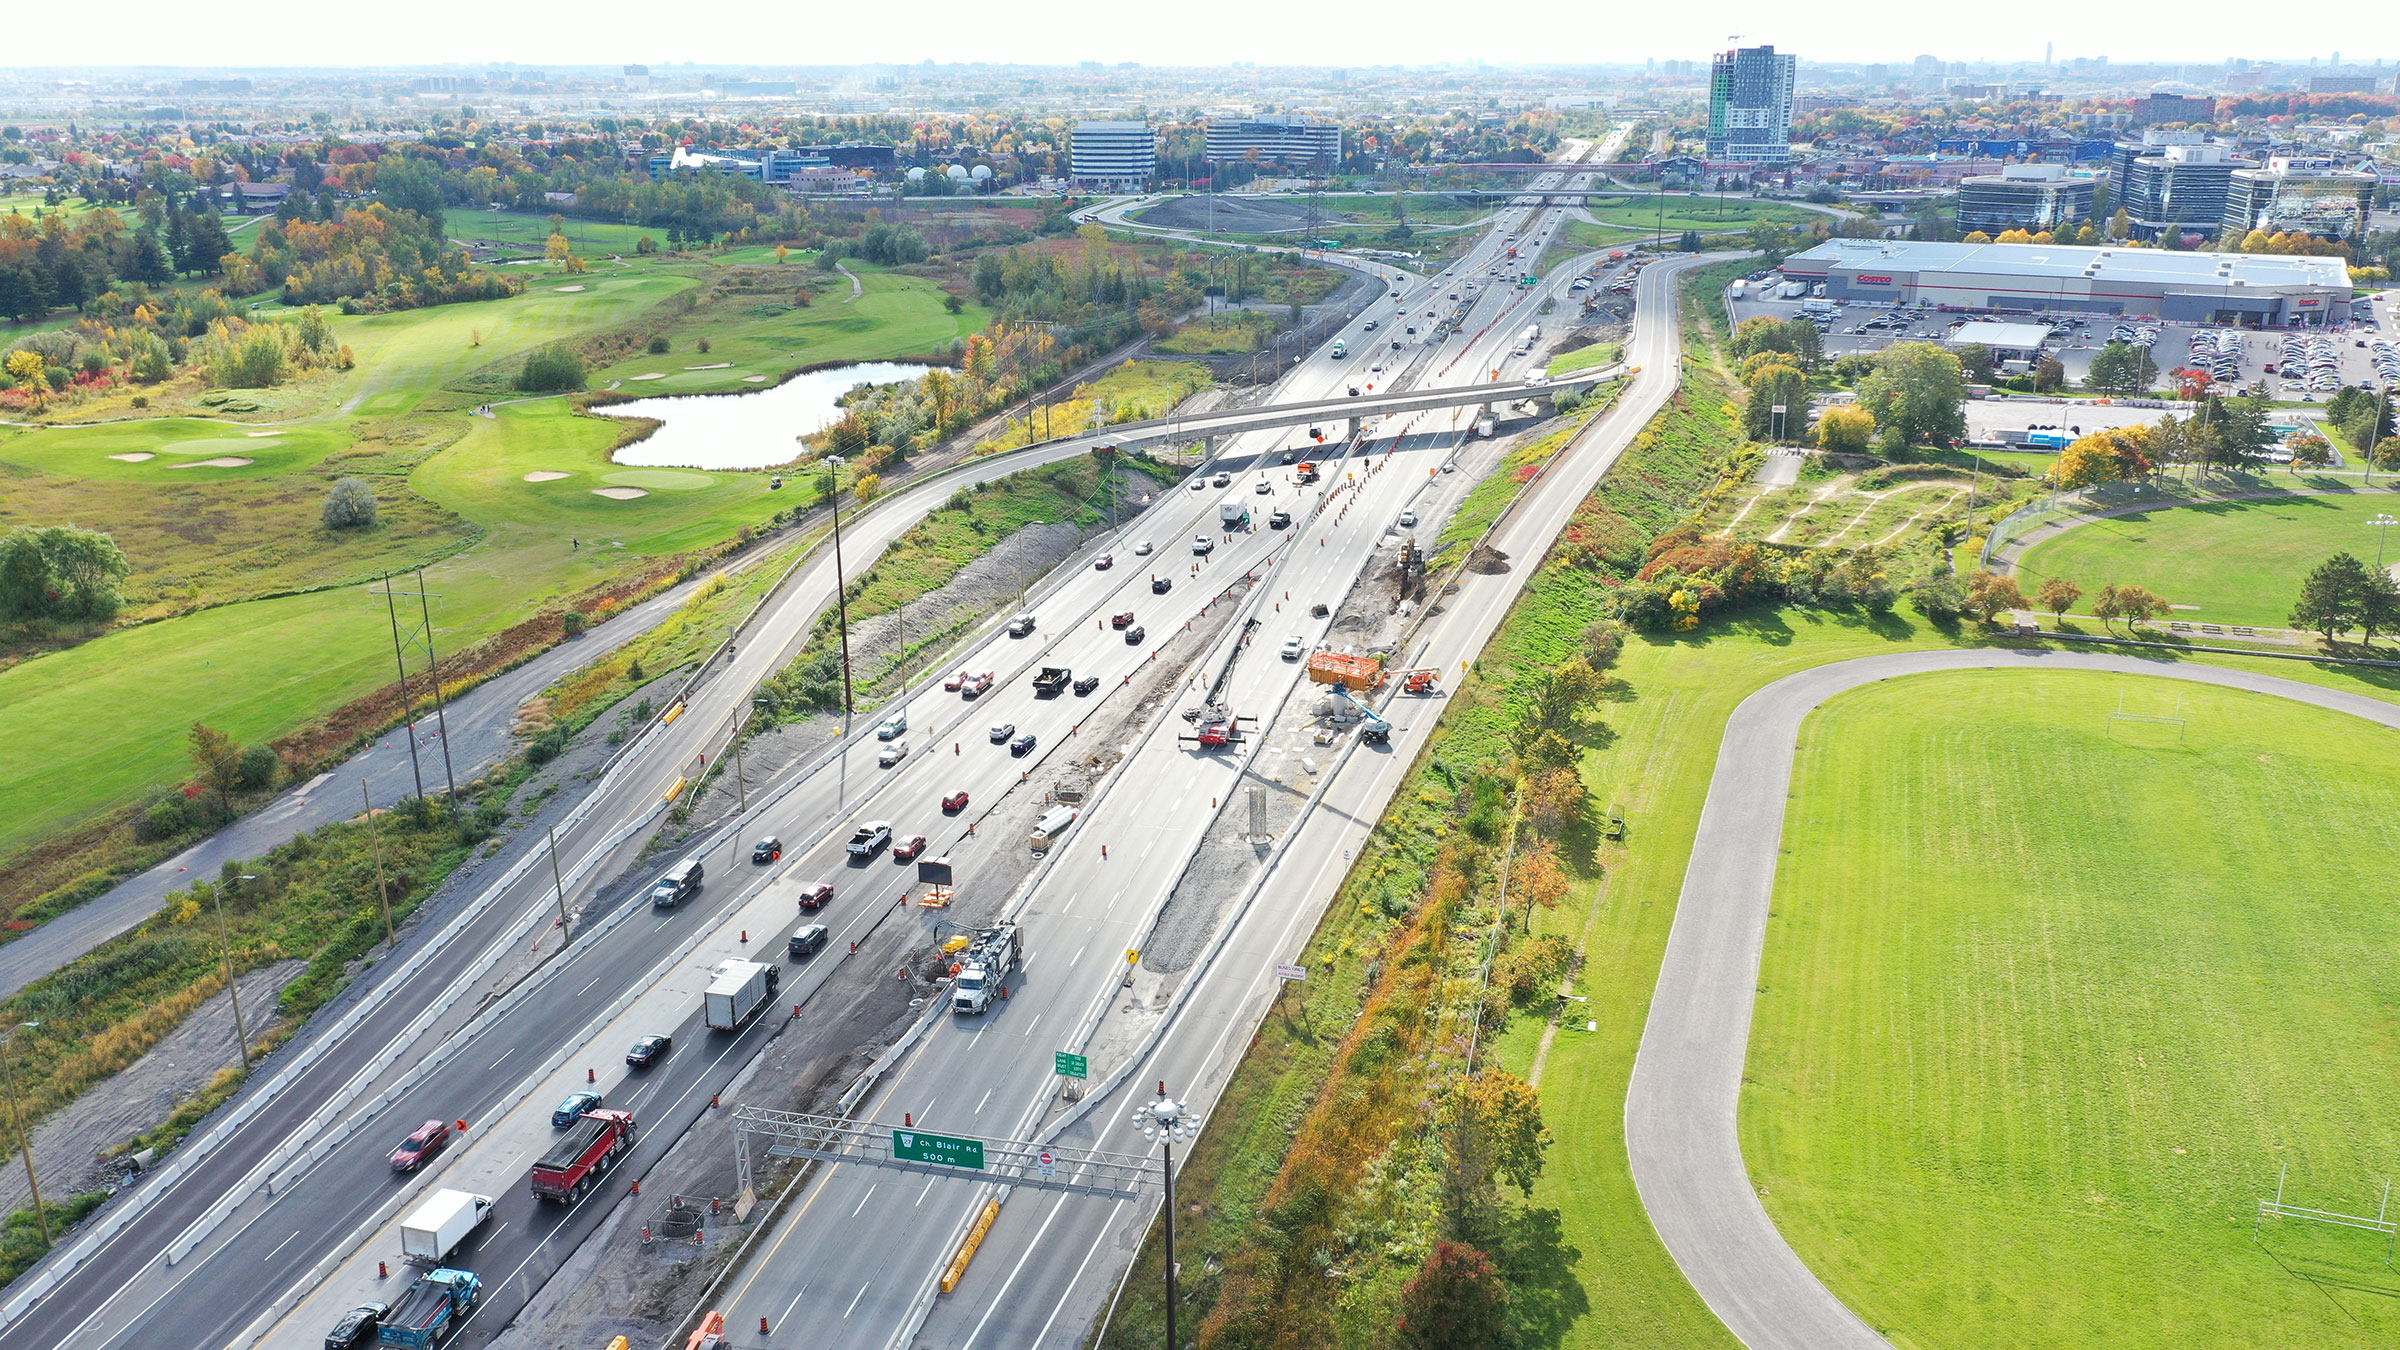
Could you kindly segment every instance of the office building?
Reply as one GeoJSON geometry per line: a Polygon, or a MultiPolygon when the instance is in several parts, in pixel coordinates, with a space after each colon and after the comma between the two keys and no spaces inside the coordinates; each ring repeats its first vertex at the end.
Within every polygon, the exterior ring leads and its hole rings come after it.
{"type": "Polygon", "coordinates": [[[649,175],[655,179],[686,171],[704,171],[743,176],[764,181],[764,165],[760,160],[731,155],[693,150],[679,145],[671,153],[651,155],[647,162],[649,175]]]}
{"type": "Polygon", "coordinates": [[[1948,306],[1966,311],[2047,312],[2142,316],[2170,321],[2258,327],[2314,326],[2347,316],[2352,289],[2346,265],[2341,258],[2047,245],[1964,244],[1835,239],[1786,259],[1782,272],[1792,280],[1824,283],[1828,299],[1948,306]]]}
{"type": "Polygon", "coordinates": [[[2208,123],[2215,121],[2215,101],[2207,96],[2191,96],[2169,93],[2154,93],[2131,102],[2135,125],[2149,126],[2179,123],[2208,123]]]}
{"type": "Polygon", "coordinates": [[[2336,75],[2332,76],[2311,76],[2308,83],[2308,92],[2313,94],[2378,93],[2379,80],[2371,75],[2336,75]]]}
{"type": "Polygon", "coordinates": [[[1958,224],[1961,231],[1994,234],[2020,228],[2035,233],[2085,221],[2090,216],[2095,198],[2095,180],[2070,175],[2066,165],[2048,164],[2007,165],[1999,174],[1966,177],[1961,183],[1958,201],[1958,224]]]}
{"type": "Polygon", "coordinates": [[[1086,121],[1075,124],[1070,145],[1070,181],[1079,189],[1125,192],[1139,191],[1146,187],[1156,173],[1156,143],[1152,130],[1145,121],[1086,121]]]}
{"type": "Polygon", "coordinates": [[[1250,162],[1279,165],[1288,169],[1330,173],[1342,159],[1342,136],[1338,124],[1307,117],[1292,116],[1237,119],[1209,119],[1205,127],[1205,155],[1212,164],[1250,162]]]}
{"type": "Polygon", "coordinates": [[[2303,233],[2333,240],[2361,238],[2377,182],[2376,174],[2339,169],[2331,159],[2274,157],[2263,167],[2237,169],[2230,176],[2222,223],[2224,232],[2245,235],[2255,230],[2271,234],[2303,233]]]}
{"type": "Polygon", "coordinates": [[[2146,240],[2194,232],[2212,238],[2221,230],[2233,171],[2254,167],[2249,161],[2234,159],[2222,145],[2165,145],[2155,154],[2137,156],[2130,162],[2118,205],[2127,212],[2134,237],[2146,240]]]}
{"type": "Polygon", "coordinates": [[[1790,138],[1797,57],[1763,47],[1728,50],[1712,59],[1709,120],[1705,156],[1710,162],[1783,165],[1791,160],[1790,138]]]}

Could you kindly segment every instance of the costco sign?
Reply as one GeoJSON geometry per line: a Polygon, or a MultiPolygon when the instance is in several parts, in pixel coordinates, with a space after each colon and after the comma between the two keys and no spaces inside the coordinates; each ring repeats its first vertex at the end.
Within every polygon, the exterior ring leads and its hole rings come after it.
{"type": "Polygon", "coordinates": [[[1854,283],[1865,285],[1889,286],[1894,284],[1893,277],[1886,275],[1861,274],[1854,277],[1854,283]]]}

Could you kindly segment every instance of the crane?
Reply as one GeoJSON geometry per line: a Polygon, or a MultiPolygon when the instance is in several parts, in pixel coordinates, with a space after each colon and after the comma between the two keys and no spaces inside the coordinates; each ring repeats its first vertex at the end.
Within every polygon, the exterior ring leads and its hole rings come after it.
{"type": "Polygon", "coordinates": [[[1367,742],[1379,743],[1388,741],[1391,725],[1387,720],[1359,701],[1343,685],[1335,684],[1329,690],[1332,696],[1347,704],[1364,719],[1366,724],[1361,729],[1361,738],[1367,742]]]}

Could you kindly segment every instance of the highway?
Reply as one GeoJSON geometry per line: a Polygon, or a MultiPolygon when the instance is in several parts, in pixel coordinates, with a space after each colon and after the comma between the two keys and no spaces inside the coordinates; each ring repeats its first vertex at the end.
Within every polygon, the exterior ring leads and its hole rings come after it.
{"type": "Polygon", "coordinates": [[[1625,1116],[1627,1153],[1643,1205],[1663,1242],[1712,1311],[1752,1350],[1887,1350],[1888,1343],[1826,1287],[1784,1240],[1759,1200],[1741,1157],[1737,1115],[1754,999],[1801,724],[1818,705],[1852,688],[1907,675],[1963,669],[2087,671],[2186,680],[2289,698],[2400,729],[2400,708],[2383,701],[2257,673],[2099,654],[1992,649],[1895,654],[1836,663],[1784,677],[1743,700],[1725,729],[1629,1089],[1625,1116]]]}
{"type": "MultiPolygon", "coordinates": [[[[1221,936],[1222,954],[1180,978],[1160,978],[1124,961],[1210,823],[1199,794],[1226,801],[1240,776],[1237,756],[1178,745],[1172,721],[1151,732],[1021,910],[1030,959],[1006,1006],[982,1018],[946,1017],[858,1112],[877,1123],[991,1138],[1025,1138],[1058,1116],[1052,1052],[1094,1048],[1093,1082],[1122,1067],[1138,1084],[1166,1078],[1178,1095],[1205,1108],[1231,1069],[1270,993],[1272,964],[1297,950],[1412,756],[1406,730],[1437,706],[1420,703],[1391,710],[1401,728],[1392,746],[1319,751],[1342,764],[1319,809],[1301,821],[1261,902],[1242,909],[1221,936]],[[1158,1044],[1107,1057],[1158,1032],[1158,1044]]],[[[1098,1314],[1150,1211],[1134,1203],[1026,1192],[1009,1202],[957,1294],[936,1299],[933,1282],[988,1192],[971,1176],[931,1177],[845,1164],[820,1170],[733,1280],[724,1306],[735,1343],[855,1347],[1055,1344],[1078,1336],[1098,1314]],[[787,1335],[757,1338],[761,1318],[787,1335]]],[[[1274,655],[1282,635],[1318,639],[1322,627],[1273,608],[1283,597],[1335,604],[1402,505],[1416,499],[1463,428],[1428,418],[1397,439],[1371,438],[1347,518],[1309,532],[1253,601],[1260,638],[1233,666],[1228,701],[1266,724],[1300,683],[1300,667],[1274,655]]],[[[1672,377],[1636,382],[1632,396],[1512,518],[1497,542],[1518,559],[1536,557],[1615,455],[1674,388],[1672,377]]],[[[1468,575],[1402,661],[1448,667],[1478,652],[1526,574],[1468,575]]],[[[1553,282],[1492,303],[1415,366],[1438,377],[1473,378],[1505,365],[1514,327],[1572,273],[1560,268],[1553,282]]],[[[1635,362],[1671,374],[1677,357],[1671,263],[1650,269],[1642,284],[1635,362]]],[[[1138,1090],[1098,1097],[1060,1143],[1139,1153],[1123,1119],[1138,1090]]],[[[1398,298],[1411,315],[1495,261],[1515,212],[1449,276],[1398,298]]]]}

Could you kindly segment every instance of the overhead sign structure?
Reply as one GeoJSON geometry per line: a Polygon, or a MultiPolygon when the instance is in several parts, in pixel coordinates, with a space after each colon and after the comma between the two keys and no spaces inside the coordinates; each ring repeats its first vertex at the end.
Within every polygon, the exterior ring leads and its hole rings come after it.
{"type": "Polygon", "coordinates": [[[1086,1056],[1063,1051],[1054,1052],[1055,1073],[1061,1076],[1082,1079],[1088,1077],[1088,1061],[1086,1056]]]}
{"type": "Polygon", "coordinates": [[[1307,971],[1304,965],[1279,963],[1276,968],[1277,973],[1280,979],[1286,981],[1305,981],[1307,977],[1307,971]]]}
{"type": "Polygon", "coordinates": [[[901,1160],[940,1164],[976,1170],[985,1169],[984,1143],[980,1140],[896,1129],[893,1133],[893,1156],[901,1160]]]}
{"type": "Polygon", "coordinates": [[[1047,1178],[1054,1176],[1056,1168],[1056,1159],[1052,1151],[1045,1149],[1039,1154],[1037,1165],[1043,1176],[1047,1178]]]}

